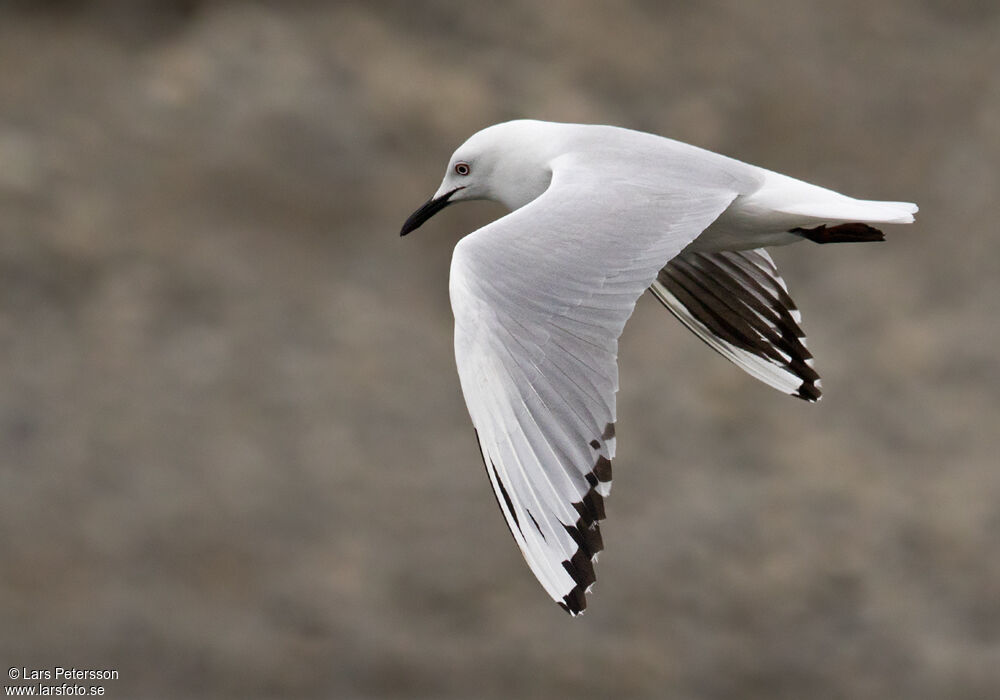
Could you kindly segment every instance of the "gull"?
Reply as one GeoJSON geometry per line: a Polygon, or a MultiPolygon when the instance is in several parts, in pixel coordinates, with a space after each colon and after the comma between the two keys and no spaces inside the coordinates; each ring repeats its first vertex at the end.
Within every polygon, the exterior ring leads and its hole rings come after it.
{"type": "Polygon", "coordinates": [[[493,200],[511,212],[462,238],[454,248],[448,288],[455,321],[454,343],[458,376],[484,464],[502,514],[527,564],[550,597],[574,617],[584,611],[595,576],[594,564],[603,546],[599,523],[605,516],[604,498],[610,493],[615,441],[618,339],[641,294],[647,289],[696,336],[750,375],[779,390],[810,402],[820,399],[820,382],[800,328],[800,314],[765,247],[805,240],[824,243],[885,240],[877,225],[911,223],[917,208],[913,203],[860,200],[675,140],[619,127],[518,120],[490,126],[473,135],[453,153],[438,191],[406,220],[399,235],[409,234],[446,206],[465,200],[493,200]]]}

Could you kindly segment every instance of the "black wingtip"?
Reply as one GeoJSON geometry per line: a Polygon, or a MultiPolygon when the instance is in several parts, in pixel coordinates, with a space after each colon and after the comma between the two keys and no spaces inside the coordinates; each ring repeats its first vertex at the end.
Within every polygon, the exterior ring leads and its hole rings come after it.
{"type": "Polygon", "coordinates": [[[794,396],[811,403],[815,403],[821,399],[822,395],[821,389],[817,384],[810,382],[803,382],[800,386],[794,396]]]}
{"type": "Polygon", "coordinates": [[[788,230],[790,233],[794,233],[814,242],[822,244],[848,242],[876,242],[885,240],[884,233],[880,230],[863,223],[845,223],[827,228],[825,224],[809,229],[799,227],[788,230]]]}
{"type": "Polygon", "coordinates": [[[586,609],[587,605],[585,588],[577,584],[559,603],[560,607],[573,617],[581,615],[586,609]]]}
{"type": "MultiPolygon", "coordinates": [[[[589,589],[596,581],[595,563],[597,554],[604,548],[599,521],[605,518],[604,498],[597,489],[600,484],[609,484],[611,480],[611,461],[600,454],[592,471],[585,476],[591,487],[581,500],[572,504],[579,517],[573,525],[564,525],[565,529],[577,545],[577,549],[571,558],[562,562],[562,566],[571,577],[575,585],[559,604],[570,616],[577,616],[583,613],[587,605],[586,596],[589,589]]],[[[606,440],[614,436],[614,425],[609,423],[601,438],[606,440]]]]}

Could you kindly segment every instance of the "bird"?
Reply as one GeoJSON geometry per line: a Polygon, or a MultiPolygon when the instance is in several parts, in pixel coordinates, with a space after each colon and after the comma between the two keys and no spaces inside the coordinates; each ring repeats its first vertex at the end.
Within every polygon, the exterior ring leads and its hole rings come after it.
{"type": "Polygon", "coordinates": [[[408,235],[445,207],[467,200],[493,200],[510,212],[461,238],[454,248],[449,277],[457,371],[483,462],[498,505],[526,563],[550,597],[573,617],[583,613],[596,576],[594,565],[604,547],[600,527],[611,485],[615,449],[618,340],[642,293],[647,290],[697,337],[750,375],[779,390],[812,403],[821,397],[821,384],[800,326],[801,316],[766,248],[807,240],[818,244],[885,240],[879,225],[912,223],[918,206],[907,202],[861,200],[669,138],[616,126],[560,123],[521,119],[488,126],[472,135],[452,154],[437,192],[405,220],[399,235],[408,235]]]}

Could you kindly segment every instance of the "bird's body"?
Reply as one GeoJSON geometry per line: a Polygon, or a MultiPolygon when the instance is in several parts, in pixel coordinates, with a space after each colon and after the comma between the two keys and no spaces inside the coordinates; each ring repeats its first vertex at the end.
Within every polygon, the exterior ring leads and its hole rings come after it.
{"type": "Polygon", "coordinates": [[[764,247],[808,239],[819,242],[882,239],[874,224],[912,222],[914,204],[858,200],[671,139],[615,127],[519,121],[495,125],[474,135],[454,153],[440,190],[403,225],[405,235],[446,205],[465,199],[492,199],[512,212],[463,238],[454,249],[450,280],[458,371],[487,472],[504,516],[529,566],[552,597],[574,615],[586,606],[585,594],[594,581],[593,561],[603,546],[598,525],[610,487],[617,387],[617,340],[641,293],[648,289],[693,332],[748,373],[781,390],[812,400],[819,398],[819,382],[798,325],[799,315],[764,247]]]}

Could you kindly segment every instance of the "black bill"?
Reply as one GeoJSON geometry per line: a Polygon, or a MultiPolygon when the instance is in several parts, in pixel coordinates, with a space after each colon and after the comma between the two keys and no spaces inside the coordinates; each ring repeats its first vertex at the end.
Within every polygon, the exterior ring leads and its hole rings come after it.
{"type": "Polygon", "coordinates": [[[450,197],[463,187],[458,187],[437,198],[432,198],[415,211],[404,223],[400,232],[400,236],[404,236],[420,227],[426,221],[449,204],[450,197]]]}

